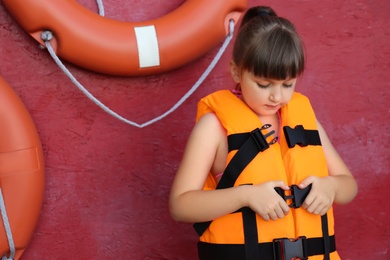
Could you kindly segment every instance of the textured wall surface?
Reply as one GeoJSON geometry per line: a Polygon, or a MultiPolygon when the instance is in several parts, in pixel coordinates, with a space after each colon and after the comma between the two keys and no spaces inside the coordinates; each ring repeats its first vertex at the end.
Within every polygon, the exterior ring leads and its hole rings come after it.
{"type": "MultiPolygon", "coordinates": [[[[28,34],[24,32],[0,2],[0,73],[21,97],[36,123],[44,149],[46,165],[45,197],[39,222],[31,242],[22,259],[196,259],[196,235],[190,224],[176,223],[170,217],[168,211],[168,193],[188,136],[194,122],[197,100],[214,90],[233,87],[228,68],[231,45],[208,78],[190,98],[172,114],[153,125],[140,129],[124,124],[105,113],[83,95],[62,72],[47,53],[28,34]]],[[[281,16],[291,19],[304,39],[308,56],[306,70],[296,89],[309,96],[319,118],[337,149],[354,174],[359,184],[359,193],[356,199],[348,205],[335,207],[338,249],[343,259],[390,259],[389,199],[390,173],[390,129],[389,125],[390,83],[390,6],[386,0],[330,0],[318,1],[296,0],[289,1],[249,0],[249,6],[261,4],[272,6],[281,16]]],[[[218,50],[218,45],[204,56],[180,69],[164,74],[135,78],[115,77],[99,74],[66,64],[78,80],[106,105],[125,117],[141,123],[159,115],[171,107],[198,79],[218,50]]],[[[124,1],[106,0],[106,17],[124,21],[137,21],[155,18],[174,10],[183,0],[159,1],[124,1]]],[[[96,3],[92,0],[82,0],[81,4],[96,12],[96,3]]]]}

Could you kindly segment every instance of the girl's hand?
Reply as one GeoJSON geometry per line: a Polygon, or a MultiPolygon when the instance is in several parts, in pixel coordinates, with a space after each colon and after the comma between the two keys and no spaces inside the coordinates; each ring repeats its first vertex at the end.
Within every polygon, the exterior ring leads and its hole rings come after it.
{"type": "Polygon", "coordinates": [[[289,190],[289,187],[282,181],[271,181],[261,184],[247,187],[251,190],[248,194],[247,201],[247,205],[255,212],[262,217],[266,221],[272,220],[276,220],[283,217],[288,214],[290,208],[289,207],[284,199],[276,192],[274,188],[279,187],[285,190],[289,190]]]}
{"type": "Polygon", "coordinates": [[[314,176],[309,176],[298,185],[300,189],[306,188],[309,184],[313,184],[310,192],[301,207],[305,209],[310,213],[318,215],[322,215],[326,214],[332,205],[334,201],[336,194],[336,188],[333,181],[331,176],[323,177],[322,178],[314,176]]]}

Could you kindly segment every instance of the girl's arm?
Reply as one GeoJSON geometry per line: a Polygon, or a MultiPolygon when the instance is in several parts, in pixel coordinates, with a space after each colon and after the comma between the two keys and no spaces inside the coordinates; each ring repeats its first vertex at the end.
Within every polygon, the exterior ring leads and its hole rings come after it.
{"type": "Polygon", "coordinates": [[[306,199],[305,203],[303,205],[309,212],[322,215],[326,213],[333,203],[344,204],[348,203],[354,199],[358,190],[356,181],[349,170],[331,143],[325,131],[319,122],[317,120],[318,129],[323,149],[326,157],[329,175],[328,177],[322,178],[312,176],[305,179],[299,186],[303,188],[312,183],[313,183],[312,191],[306,199]]]}
{"type": "Polygon", "coordinates": [[[222,215],[233,212],[243,205],[242,198],[243,189],[237,189],[233,188],[215,191],[203,191],[203,185],[214,163],[221,141],[221,136],[227,136],[214,113],[208,113],[201,118],[195,126],[191,133],[186,146],[182,160],[173,183],[170,195],[170,211],[172,216],[175,220],[189,222],[196,222],[212,220],[222,215]]]}

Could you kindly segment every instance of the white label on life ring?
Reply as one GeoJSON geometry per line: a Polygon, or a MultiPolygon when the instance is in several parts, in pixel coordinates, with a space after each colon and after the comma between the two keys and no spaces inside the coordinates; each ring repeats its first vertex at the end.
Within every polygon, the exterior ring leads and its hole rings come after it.
{"type": "Polygon", "coordinates": [[[159,66],[160,64],[160,59],[158,41],[155,26],[151,25],[152,26],[134,27],[137,44],[139,57],[139,64],[140,68],[144,68],[148,67],[159,66]]]}

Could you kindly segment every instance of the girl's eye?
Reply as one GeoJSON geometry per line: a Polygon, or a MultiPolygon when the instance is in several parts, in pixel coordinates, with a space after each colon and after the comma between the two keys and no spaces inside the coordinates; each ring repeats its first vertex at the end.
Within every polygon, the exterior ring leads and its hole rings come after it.
{"type": "Polygon", "coordinates": [[[257,83],[258,87],[265,89],[266,88],[270,86],[271,84],[264,85],[259,83],[257,83]]]}
{"type": "Polygon", "coordinates": [[[289,88],[293,86],[293,83],[289,84],[283,84],[284,87],[289,88]]]}

